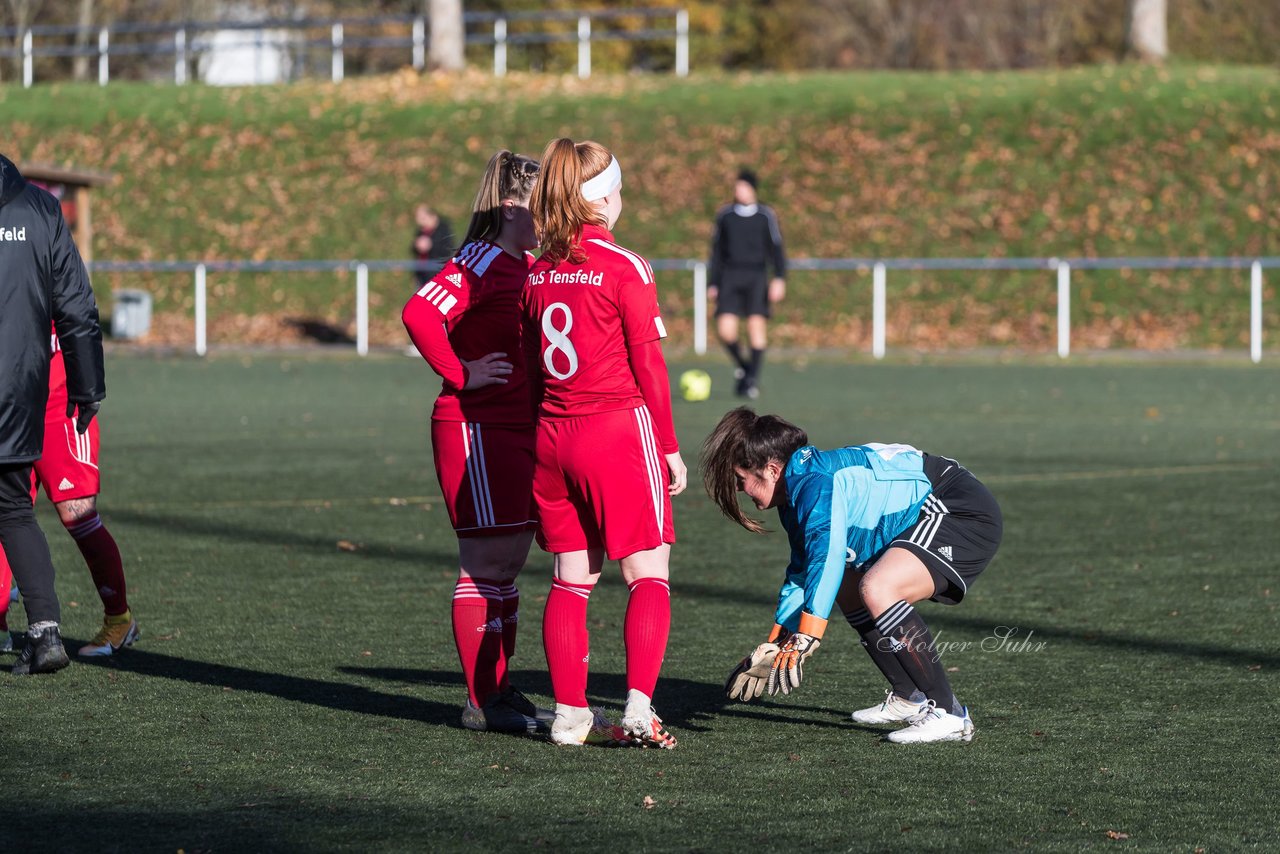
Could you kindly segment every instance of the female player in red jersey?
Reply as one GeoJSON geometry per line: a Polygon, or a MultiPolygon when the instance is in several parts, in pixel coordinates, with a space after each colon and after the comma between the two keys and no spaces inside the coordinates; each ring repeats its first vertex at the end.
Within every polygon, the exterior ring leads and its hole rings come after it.
{"type": "Polygon", "coordinates": [[[526,562],[536,524],[532,496],[534,426],[524,366],[520,359],[519,300],[538,240],[527,204],[538,173],[538,161],[504,150],[491,157],[475,201],[470,225],[460,250],[404,307],[402,319],[416,347],[444,382],[432,414],[432,442],[437,476],[458,539],[460,568],[452,605],[453,633],[469,691],[461,722],[468,729],[529,733],[546,727],[552,713],[536,707],[508,682],[508,668],[515,649],[519,595],[514,581],[526,562]]]}
{"type": "Polygon", "coordinates": [[[557,744],[612,743],[668,748],[676,744],[650,705],[666,648],[670,622],[669,557],[674,535],[670,497],[685,489],[687,475],[673,427],[668,376],[659,341],[665,336],[651,267],[639,254],[617,245],[610,231],[621,214],[621,170],[611,153],[598,143],[558,139],[547,145],[531,205],[544,251],[531,270],[522,300],[525,355],[534,402],[539,405],[534,493],[540,518],[539,544],[554,555],[555,576],[545,609],[543,637],[557,707],[550,738],[557,744]],[[589,643],[586,620],[587,602],[606,558],[619,561],[630,592],[624,627],[628,693],[620,728],[611,726],[586,701],[589,643]]]}

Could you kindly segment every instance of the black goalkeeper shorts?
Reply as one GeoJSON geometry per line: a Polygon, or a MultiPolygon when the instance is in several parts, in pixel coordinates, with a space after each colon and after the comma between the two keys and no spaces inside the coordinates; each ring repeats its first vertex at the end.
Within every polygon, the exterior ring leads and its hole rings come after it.
{"type": "Polygon", "coordinates": [[[889,546],[907,549],[920,558],[935,580],[935,594],[930,599],[945,604],[957,604],[963,599],[971,585],[994,557],[1002,537],[1002,513],[992,493],[973,475],[955,461],[946,457],[924,454],[924,470],[933,485],[933,491],[926,499],[917,522],[892,541],[889,546]]]}

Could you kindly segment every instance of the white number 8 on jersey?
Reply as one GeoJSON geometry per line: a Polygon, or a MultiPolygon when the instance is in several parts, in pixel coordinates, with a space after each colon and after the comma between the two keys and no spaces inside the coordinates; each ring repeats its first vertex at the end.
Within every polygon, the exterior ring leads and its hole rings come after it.
{"type": "Polygon", "coordinates": [[[556,302],[548,306],[542,316],[541,328],[549,344],[543,354],[543,362],[549,374],[561,380],[567,379],[576,373],[578,366],[578,356],[568,336],[573,326],[573,317],[570,308],[562,302],[556,302]],[[555,364],[555,354],[557,351],[562,352],[569,365],[566,371],[559,370],[555,364]],[[563,328],[555,327],[553,316],[557,310],[562,311],[564,315],[563,328]]]}

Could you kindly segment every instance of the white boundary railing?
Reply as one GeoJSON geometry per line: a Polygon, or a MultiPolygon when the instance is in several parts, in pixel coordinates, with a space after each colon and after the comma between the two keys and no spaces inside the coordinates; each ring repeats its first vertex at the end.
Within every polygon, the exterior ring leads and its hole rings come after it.
{"type": "MultiPolygon", "coordinates": [[[[1280,268],[1280,256],[1273,257],[1163,258],[1001,258],[793,259],[789,265],[791,271],[872,271],[872,356],[881,360],[886,355],[888,282],[888,270],[943,271],[1035,271],[1056,272],[1057,355],[1065,360],[1071,353],[1071,290],[1073,270],[1142,269],[1180,270],[1201,269],[1249,269],[1249,351],[1252,362],[1260,363],[1263,353],[1263,268],[1280,268]]],[[[97,273],[193,273],[194,280],[195,353],[202,356],[207,353],[207,276],[209,272],[354,272],[356,349],[361,356],[369,351],[369,274],[370,270],[407,272],[417,270],[438,271],[440,264],[423,266],[414,261],[352,261],[90,262],[91,271],[97,273]]],[[[692,274],[694,351],[700,355],[707,351],[708,335],[707,263],[693,259],[656,259],[651,265],[655,271],[686,271],[692,274]]]]}
{"type": "MultiPolygon", "coordinates": [[[[215,33],[243,32],[244,39],[218,42],[217,49],[249,48],[258,51],[329,51],[329,79],[338,84],[345,78],[345,53],[352,49],[383,49],[406,52],[415,70],[425,68],[429,20],[422,16],[383,16],[367,18],[271,19],[256,21],[193,21],[153,24],[121,22],[97,29],[96,43],[90,38],[82,45],[72,43],[83,31],[71,25],[33,26],[25,30],[0,29],[0,44],[20,43],[21,47],[0,49],[0,58],[22,58],[24,88],[34,86],[36,58],[97,58],[99,86],[110,83],[110,56],[173,57],[173,80],[178,86],[188,83],[191,61],[216,49],[208,36],[215,33]],[[353,37],[348,30],[381,30],[387,26],[405,29],[405,35],[353,37]],[[153,39],[146,41],[124,41],[120,37],[153,39]]],[[[674,41],[674,74],[683,77],[689,73],[689,14],[682,8],[636,8],[502,13],[476,12],[463,14],[466,45],[492,45],[494,75],[506,75],[509,46],[577,42],[577,76],[590,77],[593,41],[674,41]],[[629,30],[592,25],[628,18],[645,20],[645,29],[629,30]],[[511,24],[542,28],[531,32],[511,32],[511,24]],[[649,22],[669,20],[669,26],[651,26],[649,22]]]]}

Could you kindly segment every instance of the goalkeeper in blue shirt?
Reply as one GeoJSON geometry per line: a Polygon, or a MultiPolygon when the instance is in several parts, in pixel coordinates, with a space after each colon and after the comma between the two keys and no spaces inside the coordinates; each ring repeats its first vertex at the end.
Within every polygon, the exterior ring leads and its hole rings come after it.
{"type": "Polygon", "coordinates": [[[901,444],[868,444],[821,451],[810,445],[804,431],[775,415],[761,416],[743,406],[726,414],[703,445],[703,474],[706,490],[724,514],[751,532],[763,532],[763,523],[744,514],[737,495],[744,491],[759,510],[776,508],[792,549],[770,637],[739,664],[725,684],[729,698],[749,701],[764,692],[788,694],[801,684],[804,663],[819,648],[833,606],[837,604],[890,685],[883,703],[853,713],[853,720],[864,723],[909,723],[886,738],[898,744],[972,739],[974,728],[968,709],[955,698],[926,623],[912,606],[921,599],[956,605],[996,552],[1002,536],[1002,515],[989,489],[956,461],[901,444]]]}

